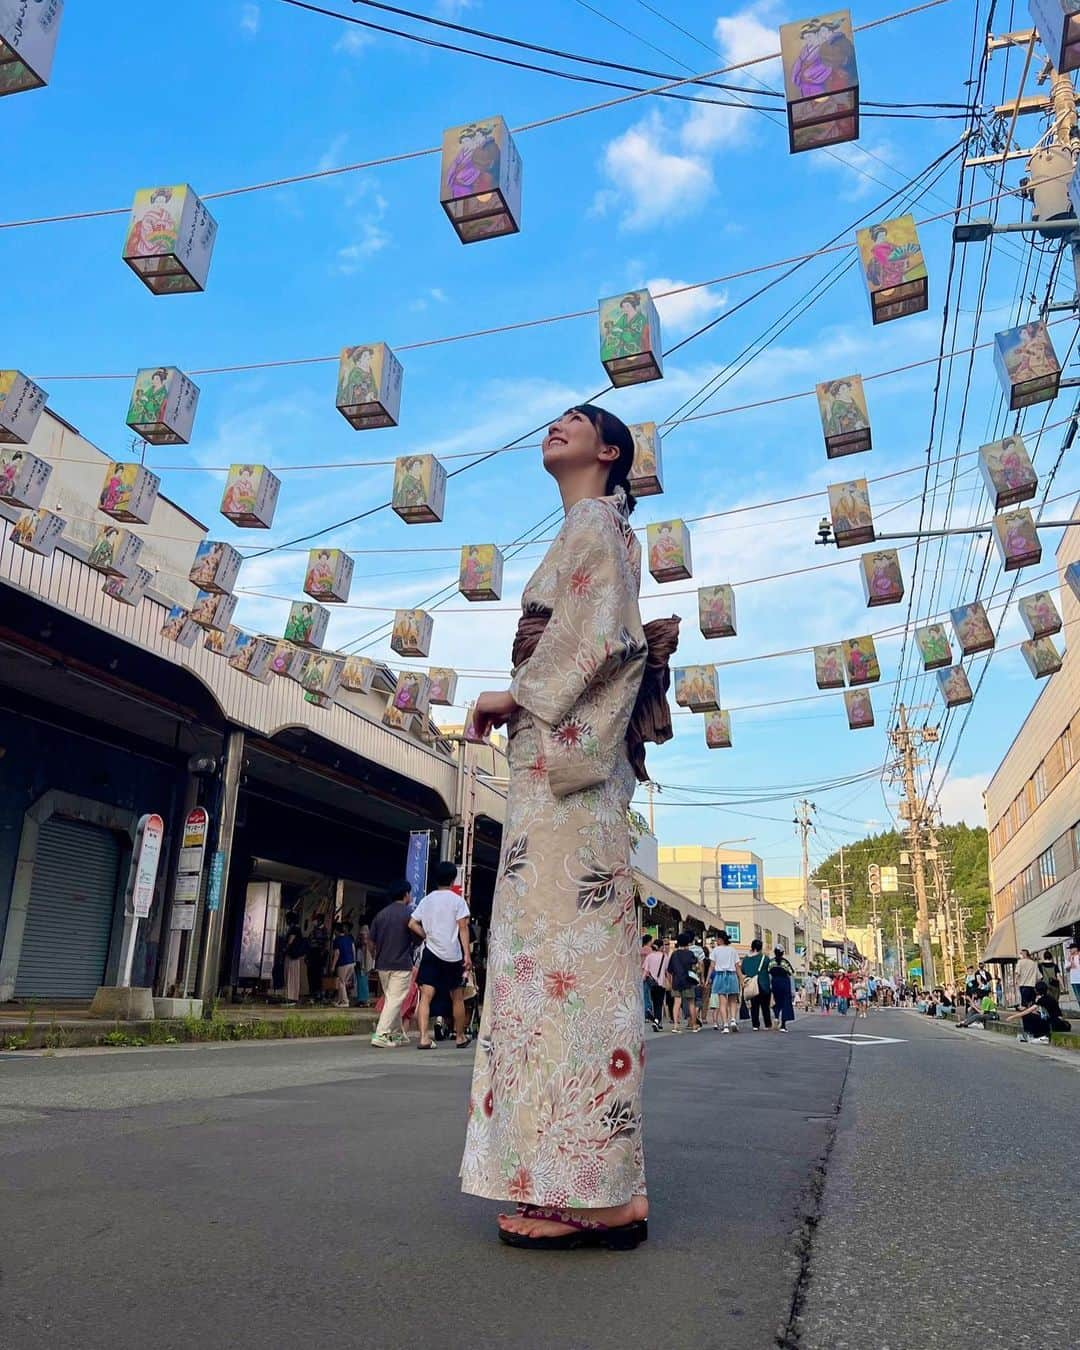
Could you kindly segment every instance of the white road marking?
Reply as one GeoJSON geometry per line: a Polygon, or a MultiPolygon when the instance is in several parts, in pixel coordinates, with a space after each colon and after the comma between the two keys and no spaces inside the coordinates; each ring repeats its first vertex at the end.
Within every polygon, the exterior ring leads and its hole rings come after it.
{"type": "Polygon", "coordinates": [[[863,1033],[852,1033],[845,1035],[838,1035],[822,1034],[812,1035],[811,1038],[827,1041],[853,1045],[872,1045],[906,1043],[902,1038],[897,1038],[873,1036],[863,1033]]]}

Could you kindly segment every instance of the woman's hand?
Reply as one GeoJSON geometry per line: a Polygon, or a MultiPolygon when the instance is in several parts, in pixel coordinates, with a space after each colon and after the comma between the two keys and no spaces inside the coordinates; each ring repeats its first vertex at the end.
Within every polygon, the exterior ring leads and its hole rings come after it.
{"type": "Polygon", "coordinates": [[[474,710],[474,726],[477,736],[485,741],[492,730],[504,725],[520,707],[509,691],[488,691],[481,694],[476,702],[474,710]]]}

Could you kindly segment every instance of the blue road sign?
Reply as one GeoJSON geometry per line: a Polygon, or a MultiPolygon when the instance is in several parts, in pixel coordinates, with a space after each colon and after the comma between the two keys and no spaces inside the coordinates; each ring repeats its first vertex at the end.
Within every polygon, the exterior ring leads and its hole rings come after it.
{"type": "Polygon", "coordinates": [[[721,864],[721,888],[725,890],[756,890],[758,885],[758,868],[756,864],[741,864],[721,864]]]}

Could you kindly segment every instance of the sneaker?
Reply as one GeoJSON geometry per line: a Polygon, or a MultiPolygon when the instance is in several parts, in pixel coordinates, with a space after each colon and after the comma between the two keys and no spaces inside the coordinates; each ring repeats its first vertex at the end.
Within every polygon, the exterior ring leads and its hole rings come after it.
{"type": "Polygon", "coordinates": [[[733,1021],[730,1024],[730,1031],[733,1033],[737,1033],[739,1030],[738,1024],[733,1021]]]}
{"type": "Polygon", "coordinates": [[[759,1026],[754,1025],[750,1028],[753,1032],[757,1032],[759,1030],[759,1026]]]}
{"type": "Polygon", "coordinates": [[[786,1035],[788,1030],[786,1026],[781,1026],[777,1029],[786,1035]]]}
{"type": "Polygon", "coordinates": [[[1051,1038],[1047,1036],[1042,1036],[1040,1037],[1032,1038],[1032,1043],[1043,1045],[1051,1045],[1051,1038]]]}
{"type": "Polygon", "coordinates": [[[397,1045],[402,1046],[411,1045],[411,1039],[409,1035],[402,1031],[397,1031],[392,1033],[390,1038],[397,1045]]]}
{"type": "Polygon", "coordinates": [[[721,1030],[723,1034],[730,1034],[730,1029],[728,1026],[724,1026],[721,1030]]]}
{"type": "Polygon", "coordinates": [[[1030,1039],[1026,1032],[1021,1032],[1017,1034],[1016,1039],[1018,1043],[1028,1043],[1030,1039]]]}
{"type": "Polygon", "coordinates": [[[691,1032],[695,1034],[700,1032],[702,1029],[700,1025],[696,1025],[691,1028],[691,1032]]]}
{"type": "Polygon", "coordinates": [[[651,1025],[654,1032],[661,1032],[663,1028],[661,1023],[657,1021],[653,1021],[651,1025]]]}
{"type": "Polygon", "coordinates": [[[389,1037],[376,1034],[371,1037],[371,1045],[378,1048],[397,1048],[397,1042],[389,1037]]]}

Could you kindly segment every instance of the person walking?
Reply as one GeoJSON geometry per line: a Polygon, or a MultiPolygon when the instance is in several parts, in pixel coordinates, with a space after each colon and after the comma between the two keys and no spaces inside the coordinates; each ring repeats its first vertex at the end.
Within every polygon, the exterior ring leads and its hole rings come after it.
{"type": "Polygon", "coordinates": [[[322,982],[327,970],[329,956],[330,936],[323,914],[319,913],[315,915],[307,941],[306,962],[309,998],[312,1004],[324,1002],[322,982]]]}
{"type": "Polygon", "coordinates": [[[833,993],[836,1002],[837,1010],[840,1015],[846,1015],[852,996],[852,986],[850,978],[845,970],[840,970],[833,979],[832,983],[833,993]]]}
{"type": "Polygon", "coordinates": [[[646,1021],[652,1021],[652,995],[646,967],[647,958],[651,954],[653,946],[653,934],[646,933],[641,936],[640,954],[642,975],[643,1008],[646,1021]]]}
{"type": "Polygon", "coordinates": [[[1039,968],[1029,949],[1021,949],[1020,957],[1017,962],[1015,976],[1017,982],[1020,1008],[1029,1007],[1034,1005],[1036,993],[1035,987],[1040,977],[1039,968]]]}
{"type": "Polygon", "coordinates": [[[415,937],[408,923],[413,911],[411,884],[402,878],[389,887],[389,902],[376,914],[367,930],[367,947],[378,977],[383,999],[383,1006],[371,1044],[379,1048],[392,1048],[410,1043],[402,1018],[402,1009],[409,994],[414,962],[415,937]]]}
{"type": "Polygon", "coordinates": [[[830,1013],[833,1001],[833,989],[832,978],[822,972],[817,981],[819,998],[823,1013],[827,1015],[830,1013]]]}
{"type": "Polygon", "coordinates": [[[697,1013],[696,996],[700,981],[697,958],[692,950],[694,935],[691,931],[683,931],[678,935],[676,949],[668,964],[668,978],[674,998],[673,1021],[673,1032],[681,1034],[684,1029],[680,1022],[681,1007],[686,1007],[686,1018],[691,1032],[699,1032],[701,1028],[697,1013]]]}
{"type": "Polygon", "coordinates": [[[418,1049],[425,1050],[434,1048],[429,1032],[432,1000],[437,996],[450,998],[457,1048],[464,1048],[471,1042],[466,1033],[466,1015],[464,993],[465,978],[472,970],[469,925],[469,909],[462,896],[451,889],[457,877],[457,866],[449,860],[436,865],[434,872],[435,889],[421,899],[408,918],[408,928],[425,942],[418,975],[420,998],[418,1013],[419,1034],[418,1049]]]}
{"type": "Polygon", "coordinates": [[[742,983],[742,996],[749,1007],[752,1031],[759,1031],[762,1021],[766,1030],[772,1028],[772,1018],[770,1009],[771,995],[771,985],[769,975],[769,958],[764,955],[762,939],[755,938],[751,943],[751,953],[741,959],[739,970],[742,983]]]}
{"type": "Polygon", "coordinates": [[[647,1235],[642,1122],[643,1022],[626,1011],[640,1006],[640,971],[626,812],[637,780],[645,781],[644,742],[671,739],[667,660],[677,644],[677,620],[659,620],[643,629],[639,609],[641,548],[629,523],[634,437],[621,420],[595,405],[578,405],[554,420],[542,442],[543,466],[558,484],[565,512],[562,528],[524,590],[509,691],[482,693],[475,706],[475,729],[482,738],[499,725],[508,725],[509,788],[501,859],[493,902],[487,982],[461,1174],[466,1193],[519,1203],[522,1211],[499,1216],[499,1238],[513,1246],[548,1250],[584,1246],[635,1248],[647,1235]]]}
{"type": "Polygon", "coordinates": [[[301,927],[299,915],[294,911],[287,916],[284,968],[286,1003],[292,1005],[298,1003],[300,996],[301,971],[307,956],[308,944],[301,927]]]}
{"type": "Polygon", "coordinates": [[[724,1035],[738,1031],[738,1015],[740,996],[737,953],[730,943],[730,938],[725,928],[718,933],[716,944],[710,953],[709,973],[711,978],[712,993],[718,997],[718,1005],[716,1025],[724,1035]]]}
{"type": "Polygon", "coordinates": [[[667,985],[667,970],[669,958],[663,942],[659,937],[652,941],[651,949],[644,959],[643,965],[645,982],[651,999],[651,1013],[647,1014],[655,1032],[662,1032],[667,985]]]}
{"type": "Polygon", "coordinates": [[[356,963],[356,951],[354,939],[346,924],[342,922],[336,922],[334,926],[334,937],[332,946],[330,971],[335,977],[337,982],[335,1006],[348,1008],[349,1004],[348,990],[354,974],[356,963]]]}
{"type": "Polygon", "coordinates": [[[777,1022],[777,1029],[781,1032],[786,1032],[788,1024],[795,1020],[793,1001],[793,993],[795,973],[782,948],[778,947],[774,948],[773,958],[769,966],[769,977],[777,1022]]]}
{"type": "Polygon", "coordinates": [[[1046,949],[1038,963],[1041,978],[1046,982],[1049,994],[1059,1002],[1063,991],[1061,977],[1057,962],[1051,949],[1046,949]]]}
{"type": "Polygon", "coordinates": [[[1074,1000],[1080,1007],[1080,943],[1073,941],[1069,943],[1067,955],[1067,972],[1074,1000]]]}
{"type": "Polygon", "coordinates": [[[868,1017],[869,1005],[871,995],[868,981],[864,976],[858,975],[853,987],[856,1020],[868,1017]]]}

